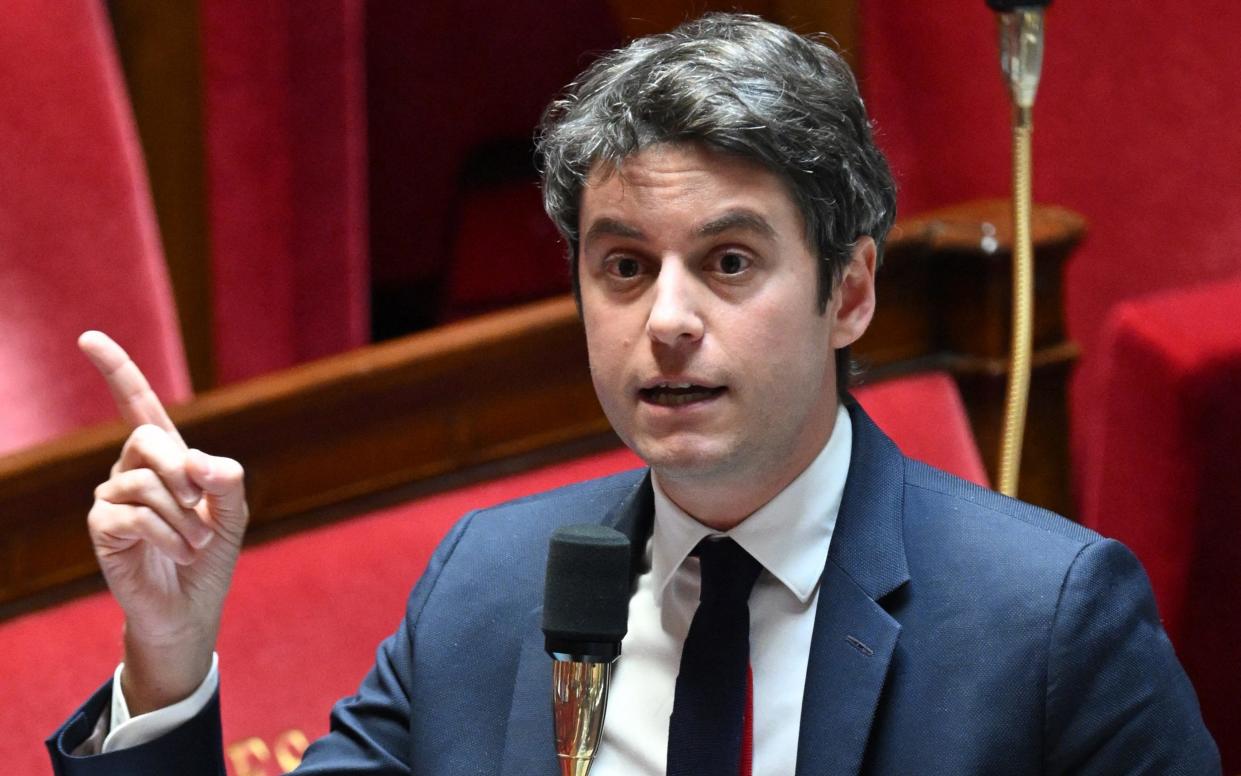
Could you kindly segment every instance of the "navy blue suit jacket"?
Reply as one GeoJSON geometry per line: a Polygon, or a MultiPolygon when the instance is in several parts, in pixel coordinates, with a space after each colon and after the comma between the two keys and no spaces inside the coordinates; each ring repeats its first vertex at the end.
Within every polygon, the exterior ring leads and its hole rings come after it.
{"type": "MultiPolygon", "coordinates": [[[[797,776],[848,774],[1219,774],[1218,750],[1203,726],[1195,695],[1160,625],[1147,579],[1136,559],[1121,545],[1045,511],[992,493],[904,457],[858,408],[853,406],[854,444],[848,479],[820,590],[800,730],[797,776]]],[[[533,776],[558,774],[552,740],[549,657],[543,652],[540,613],[547,539],[562,524],[598,520],[631,534],[637,554],[649,533],[653,510],[649,476],[640,471],[590,481],[469,514],[445,538],[411,595],[403,625],[379,648],[376,663],[356,694],[339,702],[332,712],[332,731],[307,751],[300,773],[533,776]]],[[[217,704],[164,739],[124,752],[87,758],[67,757],[108,701],[108,685],[48,741],[58,774],[222,773],[217,704]]]]}

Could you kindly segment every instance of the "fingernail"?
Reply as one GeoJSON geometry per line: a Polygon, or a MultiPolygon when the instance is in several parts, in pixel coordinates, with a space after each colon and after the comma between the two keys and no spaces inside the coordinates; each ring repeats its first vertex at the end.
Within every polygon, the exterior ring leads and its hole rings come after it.
{"type": "Polygon", "coordinates": [[[190,509],[196,506],[200,499],[200,494],[187,491],[181,493],[179,497],[181,503],[184,508],[190,509]]]}
{"type": "Polygon", "coordinates": [[[206,529],[203,534],[195,539],[192,543],[195,549],[201,550],[209,544],[214,537],[214,532],[206,529]]]}

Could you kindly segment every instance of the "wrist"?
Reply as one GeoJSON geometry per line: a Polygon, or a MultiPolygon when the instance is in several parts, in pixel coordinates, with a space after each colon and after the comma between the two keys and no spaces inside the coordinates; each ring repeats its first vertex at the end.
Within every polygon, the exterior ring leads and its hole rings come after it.
{"type": "Polygon", "coordinates": [[[206,634],[174,640],[151,641],[140,638],[127,626],[125,632],[124,666],[121,675],[121,687],[132,717],[172,705],[190,696],[203,682],[211,668],[214,648],[214,637],[206,634]]]}

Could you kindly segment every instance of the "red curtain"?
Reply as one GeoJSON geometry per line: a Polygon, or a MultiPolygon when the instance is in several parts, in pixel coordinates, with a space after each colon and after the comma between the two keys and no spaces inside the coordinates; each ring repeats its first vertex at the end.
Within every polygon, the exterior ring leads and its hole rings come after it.
{"type": "Polygon", "coordinates": [[[369,301],[363,3],[353,0],[210,0],[202,3],[206,156],[213,293],[214,339],[217,381],[226,383],[359,346],[369,340],[369,301]]]}

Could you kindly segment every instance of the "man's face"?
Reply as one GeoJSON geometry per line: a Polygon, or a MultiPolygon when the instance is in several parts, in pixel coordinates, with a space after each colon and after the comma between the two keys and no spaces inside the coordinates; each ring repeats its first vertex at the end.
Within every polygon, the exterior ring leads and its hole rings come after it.
{"type": "MultiPolygon", "coordinates": [[[[661,484],[689,487],[726,483],[764,490],[784,488],[814,457],[830,435],[836,411],[834,351],[861,336],[873,305],[873,243],[864,284],[861,317],[835,292],[825,315],[817,310],[817,262],[806,243],[803,219],[782,182],[759,164],[693,143],[654,146],[625,159],[618,172],[601,166],[588,179],[581,200],[579,267],[583,313],[594,385],[605,412],[620,437],[659,473],[661,484]]],[[[852,266],[841,288],[858,286],[852,266]]]]}

